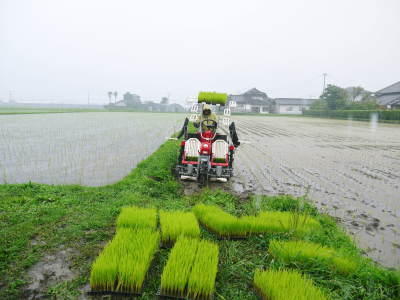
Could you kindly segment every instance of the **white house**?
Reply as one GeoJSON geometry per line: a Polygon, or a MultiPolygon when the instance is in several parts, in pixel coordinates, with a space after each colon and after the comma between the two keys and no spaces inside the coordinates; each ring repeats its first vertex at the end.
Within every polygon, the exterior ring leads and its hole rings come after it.
{"type": "Polygon", "coordinates": [[[400,109],[400,81],[391,85],[380,90],[375,93],[378,99],[378,103],[382,108],[387,109],[400,109]]]}
{"type": "Polygon", "coordinates": [[[237,104],[236,109],[235,107],[234,112],[243,113],[256,113],[267,114],[273,112],[273,99],[269,98],[266,93],[262,92],[255,88],[253,88],[240,95],[229,95],[229,100],[235,101],[237,104]]]}
{"type": "Polygon", "coordinates": [[[307,110],[309,109],[311,104],[318,99],[313,99],[293,98],[276,98],[274,99],[275,103],[275,113],[280,114],[302,114],[303,110],[307,110]]]}

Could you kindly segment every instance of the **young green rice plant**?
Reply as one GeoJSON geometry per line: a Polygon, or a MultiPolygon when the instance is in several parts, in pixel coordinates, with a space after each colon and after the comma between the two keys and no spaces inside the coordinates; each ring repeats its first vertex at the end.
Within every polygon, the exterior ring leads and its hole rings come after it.
{"type": "Polygon", "coordinates": [[[112,241],[108,243],[104,249],[93,263],[90,278],[90,285],[93,291],[107,291],[136,293],[140,292],[146,274],[159,244],[159,233],[148,228],[142,229],[134,229],[121,227],[117,232],[112,241]]]}
{"type": "Polygon", "coordinates": [[[319,244],[303,241],[284,241],[274,240],[270,242],[269,249],[270,253],[279,260],[289,264],[290,263],[302,264],[306,266],[313,265],[327,267],[343,274],[349,274],[354,273],[358,266],[357,263],[341,255],[334,250],[325,246],[319,244]]]}
{"type": "Polygon", "coordinates": [[[264,271],[257,269],[254,275],[254,285],[258,293],[263,299],[274,300],[324,300],[328,299],[320,289],[314,285],[312,280],[307,278],[297,271],[293,270],[270,270],[264,271]]]}
{"type": "Polygon", "coordinates": [[[211,299],[214,292],[215,286],[215,280],[218,268],[218,257],[219,249],[217,244],[203,240],[199,242],[198,246],[197,253],[189,278],[188,283],[188,297],[191,299],[211,299]]]}
{"type": "Polygon", "coordinates": [[[163,243],[171,243],[175,242],[177,238],[181,235],[188,237],[197,238],[200,236],[200,230],[198,222],[195,216],[192,212],[174,211],[166,211],[162,210],[159,212],[161,231],[161,238],[163,243]]]}
{"type": "Polygon", "coordinates": [[[199,239],[192,239],[180,235],[170,253],[168,260],[161,277],[161,293],[164,295],[185,297],[185,291],[191,270],[196,257],[197,250],[199,243],[199,239]]]}
{"type": "Polygon", "coordinates": [[[255,219],[251,219],[247,220],[251,228],[251,232],[256,233],[272,233],[287,232],[292,233],[298,236],[302,236],[321,227],[318,221],[306,214],[302,214],[295,212],[266,211],[262,211],[255,219]]]}
{"type": "Polygon", "coordinates": [[[157,224],[157,213],[156,209],[152,208],[141,208],[134,206],[129,207],[123,207],[120,214],[117,219],[117,229],[125,227],[130,228],[138,228],[136,229],[144,228],[148,228],[156,230],[157,224]]]}
{"type": "Polygon", "coordinates": [[[302,214],[293,212],[267,211],[262,212],[257,216],[244,216],[239,218],[231,215],[225,212],[219,207],[211,205],[198,204],[193,209],[196,216],[201,223],[208,228],[221,236],[234,237],[245,237],[251,234],[266,233],[272,233],[289,232],[300,236],[320,227],[319,222],[306,214],[302,214]]]}
{"type": "Polygon", "coordinates": [[[246,237],[249,231],[247,223],[242,221],[238,218],[224,211],[217,206],[211,205],[197,204],[193,209],[193,211],[199,221],[206,227],[210,230],[221,236],[234,237],[246,237]]]}

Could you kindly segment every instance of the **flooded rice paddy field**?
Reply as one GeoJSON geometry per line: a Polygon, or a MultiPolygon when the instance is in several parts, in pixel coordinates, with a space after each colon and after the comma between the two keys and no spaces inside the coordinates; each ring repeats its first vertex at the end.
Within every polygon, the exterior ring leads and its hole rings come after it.
{"type": "Polygon", "coordinates": [[[176,114],[168,114],[101,112],[95,113],[37,114],[33,115],[6,115],[0,116],[0,183],[15,183],[34,182],[52,184],[78,184],[92,186],[98,186],[113,183],[123,178],[142,160],[157,149],[165,141],[165,137],[169,136],[181,126],[184,115],[176,114]]]}
{"type": "Polygon", "coordinates": [[[325,210],[331,215],[340,219],[346,228],[370,257],[384,265],[398,268],[400,264],[400,125],[380,124],[363,122],[296,117],[258,117],[234,116],[240,139],[251,142],[239,147],[236,158],[236,172],[231,184],[238,193],[247,192],[259,194],[275,194],[286,193],[294,195],[308,195],[321,210],[325,210]]]}
{"type": "MultiPolygon", "coordinates": [[[[239,147],[235,162],[235,174],[230,184],[223,186],[243,195],[250,193],[271,195],[285,193],[299,196],[307,193],[319,208],[338,218],[369,256],[385,265],[398,268],[400,264],[400,125],[395,125],[296,117],[263,117],[233,116],[241,140],[249,141],[239,147]]],[[[181,114],[122,113],[103,113],[40,114],[34,115],[0,115],[0,183],[13,183],[34,182],[52,184],[79,184],[91,186],[98,186],[116,182],[128,174],[137,163],[144,159],[165,141],[166,137],[179,130],[185,117],[181,114]]]]}

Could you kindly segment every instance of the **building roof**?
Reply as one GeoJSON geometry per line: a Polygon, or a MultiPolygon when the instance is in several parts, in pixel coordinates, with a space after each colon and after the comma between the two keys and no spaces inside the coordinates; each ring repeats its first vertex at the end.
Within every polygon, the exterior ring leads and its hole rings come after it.
{"type": "Polygon", "coordinates": [[[262,106],[267,106],[271,103],[272,99],[268,98],[267,94],[255,88],[253,88],[240,95],[229,95],[230,99],[237,102],[239,104],[246,104],[262,106]]]}
{"type": "Polygon", "coordinates": [[[376,94],[381,94],[396,93],[400,93],[400,81],[399,81],[395,83],[376,92],[376,94]]]}
{"type": "Polygon", "coordinates": [[[294,98],[275,98],[275,103],[278,105],[310,105],[315,101],[319,99],[312,99],[294,98]]]}
{"type": "Polygon", "coordinates": [[[387,105],[400,104],[400,93],[398,94],[389,94],[379,95],[378,97],[378,101],[379,105],[387,105]]]}
{"type": "Polygon", "coordinates": [[[264,96],[265,99],[252,99],[250,95],[246,95],[242,94],[244,95],[230,95],[230,100],[232,100],[239,104],[243,104],[260,105],[269,105],[269,104],[271,100],[268,98],[264,96]]]}
{"type": "Polygon", "coordinates": [[[265,93],[261,91],[256,88],[253,88],[249,90],[244,93],[243,95],[260,95],[267,96],[266,93],[265,93]]]}

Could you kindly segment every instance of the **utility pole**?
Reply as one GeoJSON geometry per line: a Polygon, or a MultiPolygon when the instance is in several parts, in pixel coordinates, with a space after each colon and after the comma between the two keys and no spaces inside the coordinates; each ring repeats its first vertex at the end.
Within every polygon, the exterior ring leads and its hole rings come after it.
{"type": "Polygon", "coordinates": [[[326,78],[328,74],[326,73],[321,74],[323,75],[323,86],[322,95],[324,93],[326,85],[326,78]]]}

